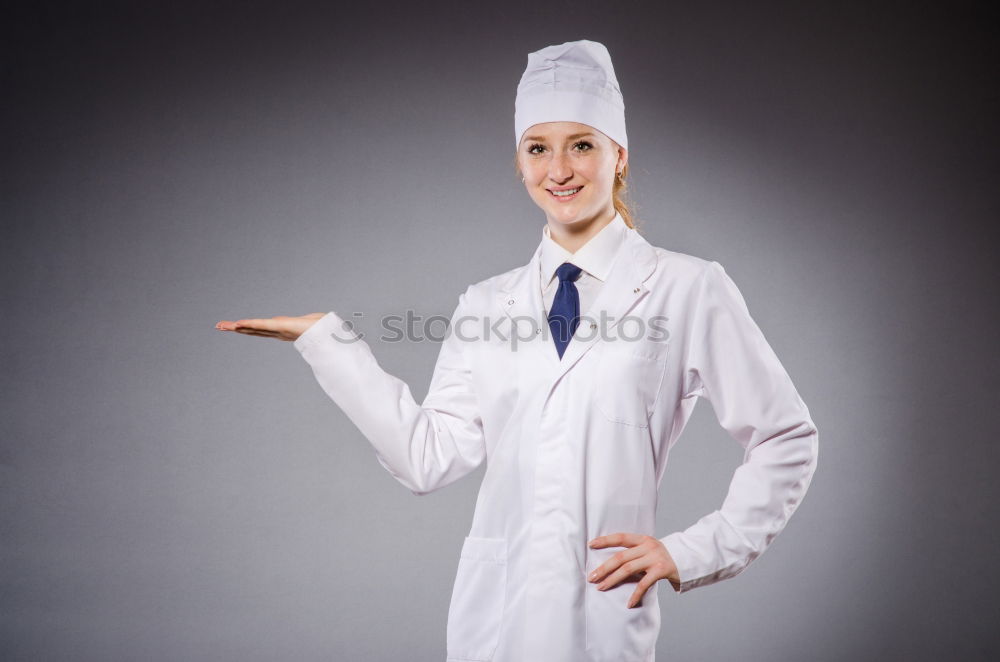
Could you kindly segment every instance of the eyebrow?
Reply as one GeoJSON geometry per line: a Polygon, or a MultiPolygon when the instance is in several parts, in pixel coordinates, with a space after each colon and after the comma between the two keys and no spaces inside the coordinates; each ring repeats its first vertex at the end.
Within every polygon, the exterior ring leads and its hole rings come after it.
{"type": "MultiPolygon", "coordinates": [[[[583,133],[579,133],[568,136],[566,140],[572,140],[587,136],[591,136],[595,135],[591,132],[585,132],[583,133]]],[[[538,136],[527,136],[523,139],[526,141],[533,141],[544,142],[546,138],[538,136]]]]}

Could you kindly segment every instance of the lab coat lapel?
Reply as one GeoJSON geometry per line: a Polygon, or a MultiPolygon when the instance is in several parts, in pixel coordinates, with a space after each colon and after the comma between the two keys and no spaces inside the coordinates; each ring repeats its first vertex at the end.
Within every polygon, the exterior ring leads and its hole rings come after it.
{"type": "Polygon", "coordinates": [[[553,343],[544,341],[548,331],[540,289],[540,267],[541,243],[528,263],[525,267],[515,270],[501,286],[496,301],[498,307],[511,320],[510,334],[520,334],[516,347],[522,359],[533,361],[542,370],[552,370],[558,367],[559,359],[553,343]]]}
{"type": "Polygon", "coordinates": [[[559,364],[556,379],[561,377],[595,345],[613,334],[616,326],[648,292],[645,282],[654,271],[657,261],[655,250],[636,230],[629,228],[607,279],[589,310],[581,312],[583,319],[567,347],[559,364]],[[602,323],[602,310],[604,314],[602,323]]]}
{"type": "Polygon", "coordinates": [[[588,319],[580,324],[560,360],[553,341],[548,333],[548,326],[541,297],[539,270],[541,244],[536,250],[528,265],[513,272],[501,286],[497,298],[497,305],[512,321],[512,334],[521,329],[521,338],[526,338],[530,331],[535,337],[517,344],[518,351],[531,353],[521,357],[536,361],[539,369],[550,371],[553,384],[594,346],[612,333],[620,321],[649,291],[645,283],[655,270],[657,259],[655,249],[635,230],[630,228],[626,233],[625,238],[606,281],[590,309],[581,313],[588,319]],[[604,311],[605,329],[601,329],[601,311],[604,311]],[[591,320],[598,324],[597,328],[591,328],[591,320]]]}

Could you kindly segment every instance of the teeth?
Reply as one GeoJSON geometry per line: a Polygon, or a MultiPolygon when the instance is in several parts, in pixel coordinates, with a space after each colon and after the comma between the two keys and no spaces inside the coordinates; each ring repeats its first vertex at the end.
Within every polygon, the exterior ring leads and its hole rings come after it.
{"type": "Polygon", "coordinates": [[[572,195],[578,192],[582,187],[578,187],[573,189],[562,191],[550,191],[555,195],[561,197],[572,195]]]}

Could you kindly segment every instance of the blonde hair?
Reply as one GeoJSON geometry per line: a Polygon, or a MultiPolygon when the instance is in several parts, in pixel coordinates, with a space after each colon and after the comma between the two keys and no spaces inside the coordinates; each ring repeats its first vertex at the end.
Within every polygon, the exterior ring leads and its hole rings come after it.
{"type": "MultiPolygon", "coordinates": [[[[631,197],[628,192],[628,185],[627,180],[629,168],[627,163],[622,169],[622,173],[621,177],[615,176],[612,193],[612,200],[614,208],[621,216],[627,227],[636,229],[635,218],[631,197]]],[[[519,167],[518,151],[515,151],[514,160],[514,167],[515,175],[518,179],[523,177],[519,167]]]]}
{"type": "Polygon", "coordinates": [[[631,198],[627,189],[628,163],[623,166],[621,173],[621,178],[616,175],[612,193],[613,203],[616,210],[621,216],[626,225],[630,228],[636,228],[633,212],[631,198]]]}

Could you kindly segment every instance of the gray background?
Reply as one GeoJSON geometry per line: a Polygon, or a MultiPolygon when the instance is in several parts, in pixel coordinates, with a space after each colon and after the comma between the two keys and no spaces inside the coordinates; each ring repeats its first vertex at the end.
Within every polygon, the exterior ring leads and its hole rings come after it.
{"type": "MultiPolygon", "coordinates": [[[[812,411],[821,433],[819,469],[802,507],[767,553],[738,578],[681,595],[662,585],[662,660],[994,660],[999,653],[997,591],[998,354],[996,350],[997,52],[985,15],[974,7],[811,3],[649,4],[604,2],[379,4],[373,9],[238,2],[23,9],[5,19],[1,268],[6,337],[2,347],[2,444],[0,448],[0,655],[4,660],[443,660],[446,613],[462,538],[466,534],[483,470],[426,497],[416,498],[380,468],[368,443],[321,390],[292,344],[214,331],[216,320],[327,311],[363,314],[362,331],[385,313],[449,314],[467,284],[525,263],[540,240],[543,217],[513,175],[513,99],[528,51],[575,38],[602,40],[612,53],[627,105],[634,193],[645,235],[653,244],[723,263],[812,411]]],[[[741,453],[703,402],[671,459],[660,499],[659,536],[684,527],[719,505],[741,453]]],[[[372,342],[378,360],[423,398],[439,345],[372,342]]]]}

